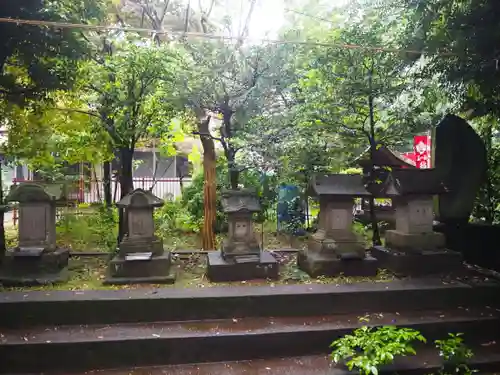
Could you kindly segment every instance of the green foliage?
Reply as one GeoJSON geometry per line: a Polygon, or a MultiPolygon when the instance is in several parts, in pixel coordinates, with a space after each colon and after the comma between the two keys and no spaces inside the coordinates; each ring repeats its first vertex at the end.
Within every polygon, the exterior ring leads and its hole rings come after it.
{"type": "Polygon", "coordinates": [[[147,41],[127,40],[119,44],[119,48],[114,54],[106,56],[102,62],[91,60],[82,63],[79,70],[80,78],[78,85],[81,93],[91,104],[83,109],[91,112],[96,119],[98,131],[106,130],[115,149],[133,149],[139,141],[152,136],[161,138],[161,147],[168,153],[173,153],[173,143],[182,139],[182,130],[179,122],[173,121],[178,110],[179,110],[175,83],[182,72],[183,60],[182,50],[169,46],[156,46],[147,41]],[[96,112],[91,108],[97,108],[96,112]]]}
{"type": "MultiPolygon", "coordinates": [[[[183,191],[181,202],[183,206],[190,216],[189,222],[194,226],[198,225],[201,227],[203,220],[204,211],[203,200],[203,195],[204,177],[202,172],[193,177],[191,182],[183,191]]],[[[241,173],[240,182],[243,188],[247,188],[254,189],[258,195],[261,201],[262,213],[256,218],[258,222],[264,221],[275,197],[273,185],[270,185],[271,179],[262,181],[257,173],[250,170],[241,173]]],[[[220,157],[217,161],[216,172],[216,191],[217,199],[216,208],[217,212],[215,229],[217,233],[223,232],[227,230],[227,216],[223,211],[221,201],[221,192],[229,188],[229,184],[227,162],[220,157]]]]}
{"type": "Polygon", "coordinates": [[[454,334],[450,333],[449,338],[442,340],[435,340],[436,347],[439,351],[445,362],[443,368],[439,371],[439,375],[450,375],[454,374],[465,375],[471,375],[478,371],[470,369],[466,362],[473,357],[473,353],[471,349],[466,346],[463,341],[462,334],[454,334]]]}
{"type": "Polygon", "coordinates": [[[164,238],[173,234],[180,234],[184,232],[199,232],[203,222],[203,218],[192,216],[188,210],[184,207],[183,202],[179,199],[174,200],[166,200],[164,206],[156,210],[154,215],[156,226],[160,234],[164,238]]]}
{"type": "Polygon", "coordinates": [[[392,363],[396,356],[405,356],[410,354],[415,355],[416,353],[412,345],[415,342],[426,342],[425,338],[417,331],[412,329],[389,326],[374,328],[364,326],[355,330],[352,335],[347,335],[335,341],[331,345],[333,351],[331,357],[335,363],[344,362],[350,370],[355,369],[359,374],[370,375],[368,374],[378,375],[380,366],[392,363]]]}
{"type": "MultiPolygon", "coordinates": [[[[62,30],[54,28],[24,25],[18,25],[11,23],[0,23],[0,99],[6,100],[10,103],[21,104],[28,98],[38,97],[50,90],[70,87],[73,82],[76,61],[88,52],[88,44],[80,31],[67,29],[62,30]]],[[[0,17],[5,18],[82,23],[98,23],[105,17],[104,10],[105,1],[97,0],[82,0],[78,1],[70,0],[21,0],[16,2],[8,1],[3,1],[0,10],[0,17]]]]}
{"type": "Polygon", "coordinates": [[[342,174],[352,174],[361,175],[363,173],[362,168],[348,168],[341,171],[339,172],[342,174]]]}
{"type": "Polygon", "coordinates": [[[103,251],[116,252],[117,228],[118,217],[116,210],[110,210],[100,205],[97,210],[93,209],[84,210],[80,213],[71,212],[72,208],[62,213],[62,216],[58,222],[56,228],[59,239],[63,245],[70,246],[73,251],[103,251]]]}

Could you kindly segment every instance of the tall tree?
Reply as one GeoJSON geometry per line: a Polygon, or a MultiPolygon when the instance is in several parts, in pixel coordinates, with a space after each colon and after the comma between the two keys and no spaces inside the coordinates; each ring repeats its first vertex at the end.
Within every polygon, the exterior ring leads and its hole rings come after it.
{"type": "MultiPolygon", "coordinates": [[[[425,75],[437,77],[445,89],[454,95],[465,114],[470,118],[485,117],[477,120],[480,135],[484,140],[488,151],[489,167],[487,182],[478,197],[479,206],[475,208],[479,216],[490,223],[497,220],[498,212],[496,203],[498,199],[494,193],[498,188],[498,171],[499,157],[496,134],[500,117],[500,54],[499,49],[500,35],[495,14],[500,11],[500,3],[493,0],[465,1],[446,1],[442,0],[418,1],[401,0],[396,2],[409,13],[406,43],[409,48],[418,50],[425,54],[425,75]]],[[[408,56],[407,62],[414,63],[416,56],[408,56]]]]}
{"type": "MultiPolygon", "coordinates": [[[[21,103],[24,99],[44,93],[52,89],[59,89],[68,87],[74,80],[76,61],[87,52],[87,44],[80,31],[25,25],[17,25],[13,23],[0,23],[0,39],[1,43],[0,52],[0,98],[16,103],[21,103]]],[[[0,7],[0,17],[5,18],[85,23],[99,22],[104,16],[104,1],[96,0],[73,1],[69,0],[54,1],[46,0],[22,0],[14,2],[6,0],[2,0],[0,7]]]]}
{"type": "MultiPolygon", "coordinates": [[[[11,23],[0,23],[0,102],[0,121],[8,123],[6,116],[16,110],[12,105],[22,105],[27,99],[38,97],[53,89],[67,88],[73,82],[76,60],[86,52],[86,44],[80,33],[72,30],[57,29],[36,26],[18,25],[11,23]]],[[[96,22],[104,17],[103,8],[104,1],[96,0],[84,0],[80,1],[64,0],[59,1],[41,0],[22,0],[14,2],[6,0],[1,0],[0,5],[0,17],[5,18],[86,23],[96,22]]],[[[0,211],[0,254],[5,252],[4,213],[3,207],[0,211]]],[[[0,204],[3,204],[3,189],[0,185],[0,204]]]]}
{"type": "MultiPolygon", "coordinates": [[[[177,102],[175,82],[182,69],[183,59],[179,51],[169,46],[157,46],[149,42],[126,41],[111,55],[105,56],[103,60],[98,62],[90,60],[80,66],[80,80],[78,84],[81,94],[87,99],[87,112],[97,118],[101,127],[107,132],[112,143],[112,148],[119,161],[120,168],[118,174],[122,198],[133,190],[133,157],[135,148],[138,142],[148,137],[160,137],[164,147],[172,151],[173,145],[182,135],[182,130],[171,121],[180,109],[177,102]]],[[[126,233],[126,227],[123,216],[120,214],[120,240],[126,233]]]]}
{"type": "MultiPolygon", "coordinates": [[[[125,0],[117,10],[118,14],[124,14],[125,21],[140,27],[151,27],[156,31],[151,35],[156,44],[169,43],[174,39],[172,33],[182,31],[209,33],[219,28],[212,20],[213,9],[217,6],[217,0],[211,0],[204,4],[200,1],[197,8],[193,8],[190,2],[182,2],[174,0],[162,0],[154,3],[148,0],[125,0]]],[[[216,248],[215,228],[216,216],[216,150],[214,140],[210,134],[210,122],[211,116],[204,107],[196,106],[190,106],[194,113],[197,132],[204,135],[199,135],[203,146],[204,190],[204,222],[202,230],[202,249],[211,250],[216,248]]]]}

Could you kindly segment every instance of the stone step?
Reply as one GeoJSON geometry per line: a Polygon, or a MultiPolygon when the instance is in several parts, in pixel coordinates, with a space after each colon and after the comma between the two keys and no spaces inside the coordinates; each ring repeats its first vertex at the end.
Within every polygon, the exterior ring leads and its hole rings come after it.
{"type": "MultiPolygon", "coordinates": [[[[114,370],[100,370],[70,375],[265,375],[346,375],[353,374],[338,366],[333,366],[328,356],[323,355],[316,356],[293,357],[273,359],[263,359],[247,361],[168,366],[120,369],[114,370]]],[[[394,364],[385,368],[380,374],[390,374],[397,373],[401,375],[411,375],[435,373],[443,363],[434,349],[426,348],[418,351],[416,356],[411,356],[397,359],[394,364]]],[[[471,368],[481,371],[477,374],[492,375],[500,369],[500,349],[499,344],[483,343],[487,346],[478,345],[472,348],[475,354],[470,363],[471,368]]]]}
{"type": "Polygon", "coordinates": [[[378,325],[394,325],[411,327],[420,331],[430,340],[444,338],[451,332],[463,332],[467,341],[475,344],[494,341],[500,338],[500,312],[493,308],[463,308],[409,312],[381,312],[373,314],[339,314],[331,316],[272,318],[238,318],[213,321],[169,322],[127,324],[39,327],[1,330],[0,361],[3,370],[10,374],[17,373],[56,371],[65,372],[107,368],[230,361],[326,354],[332,341],[350,332],[363,324],[378,325]]]}
{"type": "Polygon", "coordinates": [[[0,327],[21,327],[41,325],[105,324],[139,322],[201,320],[240,317],[291,316],[306,316],[385,311],[405,311],[448,308],[462,305],[473,306],[500,305],[500,283],[481,280],[447,280],[426,278],[374,283],[369,282],[340,285],[330,284],[252,286],[234,286],[186,289],[176,288],[144,288],[133,290],[58,291],[10,292],[0,293],[0,327]]]}

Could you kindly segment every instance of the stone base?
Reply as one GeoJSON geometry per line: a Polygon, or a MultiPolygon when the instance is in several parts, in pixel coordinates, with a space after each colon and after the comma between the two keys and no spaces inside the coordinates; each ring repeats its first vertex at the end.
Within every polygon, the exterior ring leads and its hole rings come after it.
{"type": "Polygon", "coordinates": [[[371,249],[371,254],[380,261],[380,267],[388,270],[398,275],[411,276],[419,276],[443,274],[447,274],[455,272],[459,272],[465,270],[462,261],[462,254],[445,249],[440,250],[422,251],[419,253],[399,251],[378,246],[371,249]]]}
{"type": "Polygon", "coordinates": [[[348,240],[343,239],[342,241],[335,239],[326,239],[318,240],[313,237],[309,238],[307,245],[308,252],[319,254],[324,254],[324,256],[329,257],[333,253],[338,254],[341,259],[361,259],[365,254],[365,244],[360,241],[352,234],[352,239],[348,240]]]}
{"type": "Polygon", "coordinates": [[[142,277],[113,277],[108,274],[104,281],[103,280],[103,285],[117,285],[140,284],[166,284],[171,285],[175,283],[176,279],[175,275],[162,276],[142,277]]]}
{"type": "Polygon", "coordinates": [[[269,252],[263,251],[260,254],[260,260],[257,262],[251,262],[235,263],[224,260],[220,251],[207,253],[207,271],[206,273],[209,280],[213,282],[219,282],[240,281],[258,279],[278,279],[279,275],[279,266],[277,261],[269,252]]]}
{"type": "Polygon", "coordinates": [[[171,275],[171,254],[168,253],[160,256],[154,256],[148,259],[131,260],[127,260],[119,256],[115,256],[110,262],[108,269],[108,274],[106,278],[102,283],[106,285],[116,284],[118,285],[142,283],[171,284],[175,283],[175,275],[171,275]]]}
{"type": "Polygon", "coordinates": [[[335,254],[331,255],[309,251],[300,251],[297,260],[298,267],[312,277],[325,276],[334,277],[339,275],[365,277],[376,276],[378,271],[379,265],[377,259],[367,256],[363,259],[339,259],[335,254]]]}
{"type": "Polygon", "coordinates": [[[151,252],[153,256],[162,256],[164,252],[163,246],[163,242],[159,239],[155,237],[149,238],[132,238],[126,237],[120,244],[119,249],[121,255],[126,254],[140,252],[151,252]]]}
{"type": "Polygon", "coordinates": [[[57,249],[53,251],[40,253],[38,256],[25,256],[15,249],[9,249],[5,254],[0,272],[0,284],[12,286],[30,286],[60,283],[64,282],[68,280],[68,274],[66,270],[69,258],[69,249],[57,249]]]}
{"type": "Polygon", "coordinates": [[[385,234],[385,243],[387,247],[407,252],[415,252],[419,253],[423,250],[431,250],[444,249],[446,245],[446,238],[442,233],[434,232],[420,234],[411,234],[405,233],[395,230],[388,230],[385,234]]]}

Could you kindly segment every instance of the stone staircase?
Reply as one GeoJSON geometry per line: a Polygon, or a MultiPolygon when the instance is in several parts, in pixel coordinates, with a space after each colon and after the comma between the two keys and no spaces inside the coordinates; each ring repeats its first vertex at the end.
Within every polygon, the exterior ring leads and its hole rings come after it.
{"type": "MultiPolygon", "coordinates": [[[[473,365],[483,372],[493,372],[500,369],[500,284],[482,280],[445,281],[436,278],[342,285],[278,285],[274,287],[225,287],[186,289],[174,288],[75,292],[13,292],[0,294],[0,373],[8,374],[23,373],[27,374],[52,373],[67,374],[103,369],[92,373],[105,374],[234,375],[238,374],[255,375],[269,374],[312,375],[346,373],[345,369],[330,367],[327,356],[331,342],[362,325],[396,325],[418,329],[430,341],[445,338],[450,332],[463,332],[467,344],[474,350],[473,365]]],[[[387,368],[388,372],[429,374],[442,364],[431,344],[417,349],[417,356],[404,358],[387,368]]]]}

